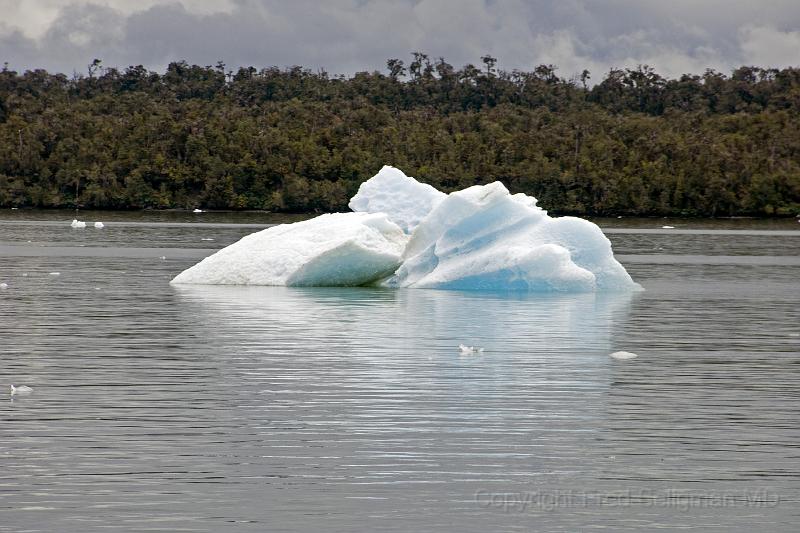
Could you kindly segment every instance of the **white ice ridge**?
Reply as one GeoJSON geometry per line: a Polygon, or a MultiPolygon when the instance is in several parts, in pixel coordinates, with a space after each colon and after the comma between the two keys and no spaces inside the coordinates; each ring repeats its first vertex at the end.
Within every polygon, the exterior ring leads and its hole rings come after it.
{"type": "Polygon", "coordinates": [[[407,233],[411,233],[425,216],[440,202],[446,198],[446,194],[427,184],[423,184],[408,176],[398,169],[390,166],[384,166],[376,175],[361,184],[357,193],[349,202],[349,206],[353,211],[374,213],[383,212],[407,233]]]}
{"type": "Polygon", "coordinates": [[[358,286],[376,282],[392,274],[400,264],[400,258],[408,238],[398,226],[389,220],[385,214],[353,213],[324,214],[306,221],[271,227],[250,235],[206,258],[173,279],[171,283],[182,284],[283,285],[292,286],[358,286]]]}
{"type": "Polygon", "coordinates": [[[481,290],[562,291],[635,290],[640,289],[614,257],[610,243],[597,226],[589,221],[572,217],[553,218],[536,205],[536,199],[522,194],[512,194],[499,182],[469,188],[446,195],[405,175],[394,167],[384,167],[377,175],[363,184],[349,206],[360,213],[324,215],[304,222],[279,226],[251,235],[213,255],[176,277],[172,283],[286,285],[377,285],[399,287],[481,290]]]}
{"type": "Polygon", "coordinates": [[[598,289],[633,289],[638,287],[625,270],[614,258],[609,241],[596,224],[574,217],[553,218],[536,205],[536,199],[522,194],[511,195],[499,181],[482,186],[474,186],[451,194],[431,211],[415,230],[405,250],[401,267],[384,283],[388,286],[453,289],[552,291],[588,291],[598,289]]]}

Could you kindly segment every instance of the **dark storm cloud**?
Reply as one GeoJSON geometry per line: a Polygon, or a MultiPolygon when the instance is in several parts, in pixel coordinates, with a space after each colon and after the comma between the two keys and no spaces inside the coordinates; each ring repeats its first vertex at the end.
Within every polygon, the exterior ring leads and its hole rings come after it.
{"type": "Polygon", "coordinates": [[[223,59],[229,66],[301,65],[341,73],[384,68],[387,57],[407,58],[412,50],[424,51],[433,58],[443,56],[457,67],[469,62],[478,63],[485,52],[498,57],[503,68],[531,68],[541,63],[557,64],[562,75],[571,75],[587,68],[599,77],[607,68],[649,63],[668,76],[710,67],[727,71],[742,64],[781,66],[800,64],[800,6],[795,0],[776,0],[760,4],[722,0],[657,2],[648,0],[402,0],[398,1],[354,0],[311,1],[235,0],[214,12],[204,0],[129,2],[122,0],[64,0],[46,30],[35,36],[27,27],[36,22],[36,3],[52,8],[53,0],[34,0],[23,17],[7,0],[0,1],[10,14],[0,25],[0,59],[17,69],[41,67],[64,72],[81,71],[97,56],[108,66],[144,65],[158,71],[177,58],[206,66],[223,59]]]}

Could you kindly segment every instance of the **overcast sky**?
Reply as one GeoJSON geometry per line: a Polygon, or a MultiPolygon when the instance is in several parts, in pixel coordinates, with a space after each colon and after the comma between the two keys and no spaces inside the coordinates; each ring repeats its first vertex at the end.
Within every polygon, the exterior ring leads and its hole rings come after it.
{"type": "Polygon", "coordinates": [[[102,59],[105,66],[123,67],[140,64],[161,72],[169,62],[180,59],[206,66],[222,60],[231,68],[299,65],[348,75],[361,70],[384,70],[387,57],[408,60],[411,51],[420,50],[435,58],[442,56],[456,67],[478,62],[486,52],[496,57],[502,69],[530,69],[541,63],[555,64],[564,78],[589,68],[597,82],[609,68],[649,64],[662,74],[672,77],[713,68],[727,73],[741,64],[773,67],[800,66],[800,0],[304,0],[0,0],[0,61],[19,71],[38,67],[66,73],[83,72],[94,57],[102,59]]]}

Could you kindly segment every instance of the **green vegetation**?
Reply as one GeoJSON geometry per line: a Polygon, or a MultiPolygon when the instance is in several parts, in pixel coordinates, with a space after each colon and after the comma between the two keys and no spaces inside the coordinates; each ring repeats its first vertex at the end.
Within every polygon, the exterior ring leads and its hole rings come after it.
{"type": "Polygon", "coordinates": [[[742,67],[728,76],[713,71],[666,80],[648,67],[612,71],[590,88],[588,71],[573,81],[558,77],[553,66],[541,66],[530,72],[496,70],[496,59],[486,55],[481,69],[469,64],[458,71],[443,60],[432,61],[417,52],[407,66],[397,58],[387,61],[388,73],[359,73],[348,79],[300,68],[226,71],[224,64],[206,68],[176,61],[161,75],[138,66],[119,71],[93,62],[87,75],[70,77],[38,70],[20,73],[4,68],[0,74],[0,206],[113,208],[224,208],[280,211],[343,210],[360,183],[388,163],[445,191],[499,179],[513,191],[538,196],[540,205],[557,213],[708,216],[796,214],[800,208],[800,68],[778,70],[742,67]]]}

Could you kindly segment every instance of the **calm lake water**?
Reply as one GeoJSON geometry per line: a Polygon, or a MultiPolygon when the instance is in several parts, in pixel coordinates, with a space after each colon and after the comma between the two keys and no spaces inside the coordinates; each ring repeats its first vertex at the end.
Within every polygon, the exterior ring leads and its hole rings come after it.
{"type": "Polygon", "coordinates": [[[638,294],[526,295],[417,290],[170,287],[167,281],[208,253],[277,220],[261,214],[80,213],[84,221],[103,220],[107,228],[71,229],[72,213],[1,210],[0,221],[0,313],[0,427],[0,532],[168,531],[654,531],[797,531],[800,512],[800,225],[795,221],[600,220],[620,259],[647,291],[638,294]],[[31,395],[7,395],[10,383],[32,385],[31,395]],[[485,347],[481,355],[460,356],[458,343],[485,347]],[[636,360],[617,361],[607,356],[618,349],[640,354],[636,360]]]}

